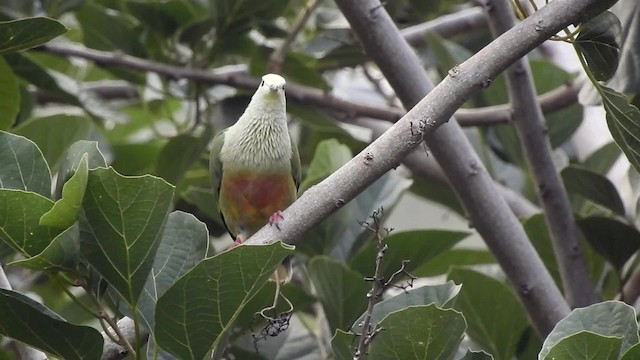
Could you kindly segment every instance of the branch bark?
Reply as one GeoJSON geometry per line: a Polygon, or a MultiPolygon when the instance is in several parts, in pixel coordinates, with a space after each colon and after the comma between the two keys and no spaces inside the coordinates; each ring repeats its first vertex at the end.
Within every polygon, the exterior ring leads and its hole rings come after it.
{"type": "MultiPolygon", "coordinates": [[[[102,354],[101,360],[114,360],[125,359],[129,354],[125,347],[114,342],[106,333],[102,332],[102,335],[104,339],[103,353],[102,354]]],[[[136,344],[136,333],[134,320],[128,317],[123,317],[116,323],[120,332],[127,340],[131,344],[136,344]]],[[[142,344],[148,342],[149,332],[143,329],[141,336],[142,344]]],[[[142,351],[145,349],[143,348],[137,351],[142,351]]]]}
{"type": "MultiPolygon", "coordinates": [[[[536,92],[528,60],[524,56],[506,70],[506,76],[508,92],[513,109],[513,122],[536,186],[538,197],[544,209],[545,218],[548,225],[553,247],[566,297],[571,307],[583,307],[599,301],[589,277],[586,265],[578,239],[577,228],[566,191],[553,162],[551,146],[541,108],[536,98],[536,92]]],[[[511,4],[506,0],[485,0],[483,4],[489,20],[490,28],[495,38],[510,29],[517,23],[511,4]]]]}
{"type": "MultiPolygon", "coordinates": [[[[472,217],[473,223],[484,237],[510,279],[527,310],[538,332],[543,336],[547,335],[558,321],[569,313],[569,307],[526,237],[520,224],[508,208],[503,198],[496,195],[495,187],[459,129],[453,122],[441,127],[468,98],[498,74],[568,24],[579,22],[586,9],[602,0],[555,0],[501,36],[465,62],[451,69],[448,76],[388,131],[325,180],[307,191],[283,213],[284,218],[279,229],[267,225],[246,242],[252,244],[264,244],[279,239],[291,243],[299,241],[308,230],[339,208],[345,201],[349,201],[382,175],[394,167],[427,136],[432,147],[450,150],[450,154],[441,150],[436,155],[445,169],[472,217]],[[453,140],[447,148],[444,140],[453,140]]],[[[414,55],[400,36],[380,3],[372,0],[349,1],[343,0],[337,2],[349,19],[362,38],[369,37],[372,43],[389,46],[397,46],[404,50],[391,53],[379,51],[378,65],[387,75],[400,98],[417,100],[418,94],[411,89],[425,88],[423,70],[409,73],[408,79],[388,75],[389,68],[404,74],[409,67],[408,62],[415,63],[414,55]],[[396,67],[392,61],[402,60],[401,66],[396,67]]]]}
{"type": "Polygon", "coordinates": [[[465,9],[452,14],[441,16],[433,20],[420,24],[408,27],[400,31],[407,42],[414,46],[421,46],[426,45],[425,36],[429,33],[435,33],[442,37],[447,38],[463,33],[471,32],[480,28],[486,27],[486,19],[482,10],[480,7],[472,7],[474,8],[465,9]]]}

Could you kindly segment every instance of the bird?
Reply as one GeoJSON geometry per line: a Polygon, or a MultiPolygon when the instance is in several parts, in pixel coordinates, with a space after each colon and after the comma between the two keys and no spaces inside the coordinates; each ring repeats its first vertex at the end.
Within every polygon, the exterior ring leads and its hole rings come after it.
{"type": "MultiPolygon", "coordinates": [[[[210,159],[210,172],[213,188],[217,195],[218,207],[224,224],[236,245],[240,244],[268,223],[277,227],[283,217],[281,212],[297,199],[297,193],[301,178],[301,167],[298,149],[289,132],[286,113],[285,80],[282,76],[275,74],[266,74],[251,99],[247,107],[236,123],[217,134],[212,141],[210,159]]],[[[270,278],[278,284],[288,282],[291,277],[291,266],[288,258],[283,263],[270,278]]]]}

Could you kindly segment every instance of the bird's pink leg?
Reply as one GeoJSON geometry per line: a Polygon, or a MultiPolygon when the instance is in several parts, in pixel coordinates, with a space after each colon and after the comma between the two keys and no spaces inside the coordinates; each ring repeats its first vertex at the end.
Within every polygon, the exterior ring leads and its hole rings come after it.
{"type": "Polygon", "coordinates": [[[275,225],[278,230],[280,230],[279,223],[280,221],[284,219],[284,216],[282,215],[282,211],[278,210],[272,214],[269,218],[269,223],[271,226],[275,225]]]}

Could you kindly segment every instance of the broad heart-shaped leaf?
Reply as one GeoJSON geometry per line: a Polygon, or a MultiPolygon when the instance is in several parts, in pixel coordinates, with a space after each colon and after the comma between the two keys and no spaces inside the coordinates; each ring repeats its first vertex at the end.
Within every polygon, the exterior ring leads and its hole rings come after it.
{"type": "Polygon", "coordinates": [[[13,130],[15,134],[21,135],[35,142],[41,150],[50,167],[54,170],[61,160],[64,153],[70,145],[81,139],[88,137],[92,126],[91,120],[86,116],[59,114],[50,116],[33,118],[21,124],[13,130]]]}
{"type": "Polygon", "coordinates": [[[461,358],[458,360],[494,360],[493,356],[483,351],[479,351],[467,350],[467,353],[461,358]]]}
{"type": "Polygon", "coordinates": [[[624,153],[636,171],[640,171],[640,112],[637,107],[630,104],[625,96],[605,86],[601,86],[601,90],[602,102],[606,112],[607,125],[616,143],[624,153]]]}
{"type": "Polygon", "coordinates": [[[604,176],[582,167],[575,165],[571,165],[561,170],[561,175],[566,188],[568,192],[578,194],[600,205],[605,207],[618,214],[624,216],[625,212],[624,204],[612,182],[604,176]]]}
{"type": "Polygon", "coordinates": [[[137,302],[152,267],[156,252],[170,208],[173,194],[173,187],[161,179],[153,176],[127,177],[121,175],[111,168],[99,168],[90,171],[83,203],[80,223],[81,241],[81,252],[88,259],[90,264],[120,293],[128,304],[134,306],[137,302]]]}
{"type": "Polygon", "coordinates": [[[79,253],[79,225],[76,223],[56,236],[46,248],[40,253],[32,257],[12,262],[8,265],[18,265],[36,270],[55,271],[65,271],[73,273],[77,270],[78,257],[79,253]]]}
{"type": "Polygon", "coordinates": [[[602,336],[622,338],[621,353],[623,353],[633,346],[639,343],[640,339],[638,335],[638,325],[634,308],[624,303],[616,301],[607,301],[583,308],[575,309],[566,317],[559,322],[545,340],[538,359],[543,360],[547,358],[547,354],[563,339],[582,331],[588,331],[602,336]]]}
{"type": "Polygon", "coordinates": [[[622,360],[632,360],[639,359],[640,357],[640,344],[636,344],[624,353],[621,359],[622,360]]]}
{"type": "Polygon", "coordinates": [[[591,216],[577,221],[578,224],[584,236],[596,252],[597,252],[610,262],[617,270],[621,270],[626,262],[640,247],[640,232],[632,226],[631,226],[612,218],[600,216],[591,216]]]}
{"type": "Polygon", "coordinates": [[[350,160],[353,156],[350,149],[345,145],[340,143],[335,139],[328,139],[320,142],[316,147],[314,156],[310,164],[305,177],[300,186],[299,192],[302,193],[310,187],[320,182],[350,160]]]}
{"type": "Polygon", "coordinates": [[[69,178],[75,174],[85,154],[87,155],[87,159],[88,169],[93,169],[101,167],[107,167],[107,163],[103,155],[98,148],[98,143],[94,141],[79,140],[70,146],[65,153],[58,171],[55,194],[58,198],[61,194],[63,186],[69,178]]]}
{"type": "Polygon", "coordinates": [[[15,250],[27,257],[34,256],[38,254],[46,248],[59,231],[55,229],[44,227],[39,225],[39,218],[53,207],[53,201],[39,194],[20,190],[8,189],[0,189],[0,238],[15,250]]]}
{"type": "Polygon", "coordinates": [[[66,27],[61,23],[53,19],[42,17],[36,17],[34,18],[19,19],[17,20],[0,22],[0,54],[4,54],[24,50],[43,44],[67,31],[66,27]]]}
{"type": "Polygon", "coordinates": [[[88,360],[101,358],[103,345],[103,339],[100,333],[91,327],[74,325],[67,322],[59,316],[44,306],[21,294],[10,290],[0,289],[0,332],[4,335],[18,340],[52,354],[61,359],[77,359],[88,360]]]}
{"type": "Polygon", "coordinates": [[[13,125],[20,110],[20,89],[18,80],[11,69],[3,58],[0,58],[0,130],[7,130],[13,125]]]}
{"type": "MultiPolygon", "coordinates": [[[[462,286],[458,285],[451,281],[441,285],[428,286],[424,286],[407,291],[385,300],[375,305],[372,312],[370,324],[375,328],[379,321],[392,312],[412,306],[434,304],[440,308],[450,308],[453,304],[462,286]]],[[[354,323],[351,328],[355,333],[362,333],[362,324],[366,314],[362,314],[354,323]]]]}
{"type": "Polygon", "coordinates": [[[448,279],[462,284],[462,291],[458,296],[454,307],[464,313],[468,323],[467,334],[478,344],[490,353],[497,359],[510,359],[515,355],[519,340],[529,324],[525,311],[515,295],[507,285],[495,279],[471,270],[458,268],[453,268],[448,275],[448,279]]]}
{"type": "Polygon", "coordinates": [[[436,256],[418,268],[414,270],[412,274],[419,277],[429,277],[448,273],[450,267],[455,266],[467,266],[474,265],[495,264],[496,260],[490,252],[485,250],[471,249],[451,249],[436,256]]]}
{"type": "Polygon", "coordinates": [[[332,329],[348,329],[358,316],[366,309],[367,301],[366,293],[371,289],[371,284],[365,281],[363,276],[352,270],[342,263],[324,256],[318,256],[311,259],[308,264],[309,275],[317,292],[317,296],[321,302],[325,310],[329,324],[332,329]]]}
{"type": "Polygon", "coordinates": [[[15,189],[29,191],[37,193],[46,197],[50,197],[51,189],[51,176],[49,168],[41,152],[36,145],[32,141],[20,136],[0,131],[0,169],[0,188],[7,189],[15,189]]]}
{"type": "Polygon", "coordinates": [[[440,309],[434,304],[423,306],[413,306],[390,314],[381,321],[379,326],[385,329],[377,334],[371,343],[368,360],[431,360],[448,359],[453,357],[464,336],[466,325],[465,319],[462,314],[452,309],[440,309]]]}
{"type": "Polygon", "coordinates": [[[56,202],[51,210],[43,215],[40,220],[40,225],[45,226],[61,228],[68,228],[76,222],[85,192],[88,180],[88,155],[84,154],[78,167],[75,173],[64,185],[62,192],[62,197],[56,202]]]}
{"type": "Polygon", "coordinates": [[[189,271],[200,261],[206,257],[209,241],[207,227],[193,215],[179,211],[174,211],[169,216],[153,263],[153,267],[145,284],[138,306],[141,317],[148,329],[152,330],[155,322],[155,308],[157,299],[165,293],[176,281],[180,277],[189,271]]]}
{"type": "Polygon", "coordinates": [[[619,64],[620,58],[620,48],[619,39],[621,28],[621,24],[616,15],[609,11],[605,12],[585,23],[581,24],[581,30],[575,41],[575,45],[583,55],[591,71],[597,80],[602,81],[609,80],[614,74],[619,64]]]}
{"type": "MultiPolygon", "coordinates": [[[[385,243],[388,247],[385,256],[382,268],[382,273],[386,280],[401,267],[403,260],[409,260],[405,268],[406,271],[411,272],[431,259],[454,246],[457,243],[467,237],[470,233],[442,230],[419,230],[412,231],[393,233],[385,239],[385,243]]],[[[375,241],[370,241],[360,249],[356,255],[350,260],[350,267],[355,270],[366,276],[373,276],[375,268],[375,260],[377,253],[377,245],[375,241]]]]}
{"type": "Polygon", "coordinates": [[[599,335],[588,331],[580,331],[580,332],[564,338],[559,341],[554,347],[550,349],[544,360],[567,359],[587,359],[610,360],[618,360],[619,358],[622,341],[622,337],[606,336],[599,335]]]}
{"type": "Polygon", "coordinates": [[[202,261],[178,280],[158,299],[155,316],[155,335],[158,345],[163,349],[182,359],[202,359],[212,347],[223,344],[234,324],[237,317],[247,303],[260,289],[285,257],[292,252],[291,248],[279,242],[263,246],[243,245],[202,261]]]}

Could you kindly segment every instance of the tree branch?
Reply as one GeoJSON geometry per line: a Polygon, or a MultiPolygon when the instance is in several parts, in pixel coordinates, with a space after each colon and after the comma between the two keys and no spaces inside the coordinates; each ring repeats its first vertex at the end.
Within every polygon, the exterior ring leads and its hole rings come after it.
{"type": "Polygon", "coordinates": [[[402,30],[401,33],[405,40],[412,45],[417,46],[421,46],[426,45],[425,36],[429,33],[436,33],[442,37],[447,38],[452,37],[461,33],[471,32],[480,28],[486,27],[486,19],[482,10],[480,7],[473,7],[456,12],[452,14],[441,16],[433,20],[420,24],[408,27],[402,30]]]}
{"type": "MultiPolygon", "coordinates": [[[[20,359],[25,360],[46,360],[47,358],[46,354],[41,351],[34,348],[30,347],[23,343],[19,341],[15,340],[14,343],[15,347],[19,354],[20,359]]],[[[12,287],[6,275],[2,266],[0,265],[0,289],[12,290],[12,287]]]]}
{"type": "MultiPolygon", "coordinates": [[[[129,354],[127,348],[113,341],[109,335],[102,331],[102,335],[104,339],[104,345],[101,360],[117,360],[126,358],[129,354]]],[[[129,344],[134,344],[136,341],[136,333],[134,321],[128,317],[124,317],[117,321],[117,327],[121,336],[128,341],[129,344]]],[[[149,336],[149,332],[143,329],[141,336],[143,344],[147,342],[149,336]]],[[[115,335],[113,332],[111,335],[115,335]]],[[[143,351],[141,349],[137,351],[143,351]]]]}
{"type": "MultiPolygon", "coordinates": [[[[186,79],[210,85],[227,85],[254,91],[260,81],[247,75],[245,67],[227,67],[214,71],[192,69],[156,62],[123,54],[96,50],[76,45],[54,43],[44,45],[36,49],[54,54],[69,57],[76,57],[90,60],[104,67],[125,67],[147,72],[152,72],[174,79],[186,79]]],[[[401,118],[405,113],[404,109],[395,108],[370,106],[356,103],[335,97],[315,88],[294,84],[287,84],[287,99],[301,104],[316,106],[340,112],[345,115],[341,120],[348,122],[357,117],[367,117],[394,122],[401,118]]],[[[499,105],[490,107],[475,109],[460,109],[455,113],[461,126],[487,126],[509,122],[511,118],[511,109],[509,105],[499,105]]],[[[541,96],[540,101],[545,113],[550,113],[576,103],[579,87],[573,83],[569,83],[541,96]]],[[[106,88],[98,87],[86,89],[112,100],[121,91],[123,97],[128,99],[138,95],[134,87],[110,85],[106,88]]],[[[41,103],[57,100],[40,91],[37,95],[37,100],[41,103]]]]}
{"type": "MultiPolygon", "coordinates": [[[[580,21],[582,14],[600,0],[555,0],[504,34],[466,61],[450,70],[449,75],[389,130],[346,164],[320,183],[309,189],[283,213],[284,219],[279,228],[265,226],[246,242],[252,244],[264,244],[279,239],[289,243],[299,241],[306,232],[359,193],[385,173],[394,167],[427,136],[432,147],[438,138],[451,140],[451,128],[457,133],[447,149],[451,154],[441,151],[436,154],[472,218],[473,223],[484,237],[510,279],[539,333],[543,336],[549,333],[557,322],[569,313],[569,308],[523,231],[522,227],[507,206],[503,198],[498,196],[491,180],[459,129],[451,121],[446,127],[441,127],[471,95],[511,64],[567,25],[580,21]]],[[[392,84],[401,99],[416,97],[409,85],[424,88],[423,70],[409,72],[410,79],[399,79],[386,73],[389,68],[406,73],[410,63],[415,64],[415,56],[401,38],[380,3],[370,0],[338,1],[344,13],[351,13],[352,26],[362,37],[377,37],[374,43],[387,46],[398,46],[403,49],[390,54],[380,51],[377,63],[390,80],[395,78],[392,84]],[[383,61],[401,61],[401,66],[396,67],[383,61]],[[360,23],[354,21],[359,16],[360,23]]],[[[437,140],[437,148],[445,148],[437,140]]]]}
{"type": "MultiPolygon", "coordinates": [[[[506,70],[506,76],[508,92],[513,109],[513,122],[536,186],[538,197],[543,206],[546,221],[548,225],[554,251],[567,300],[572,307],[584,307],[599,301],[589,278],[586,265],[578,239],[577,228],[566,191],[553,162],[551,145],[547,135],[548,130],[544,120],[541,108],[536,99],[536,92],[528,61],[524,56],[506,70]]],[[[511,4],[506,0],[485,0],[483,5],[487,14],[491,31],[497,37],[514,26],[516,21],[511,4]]]]}

